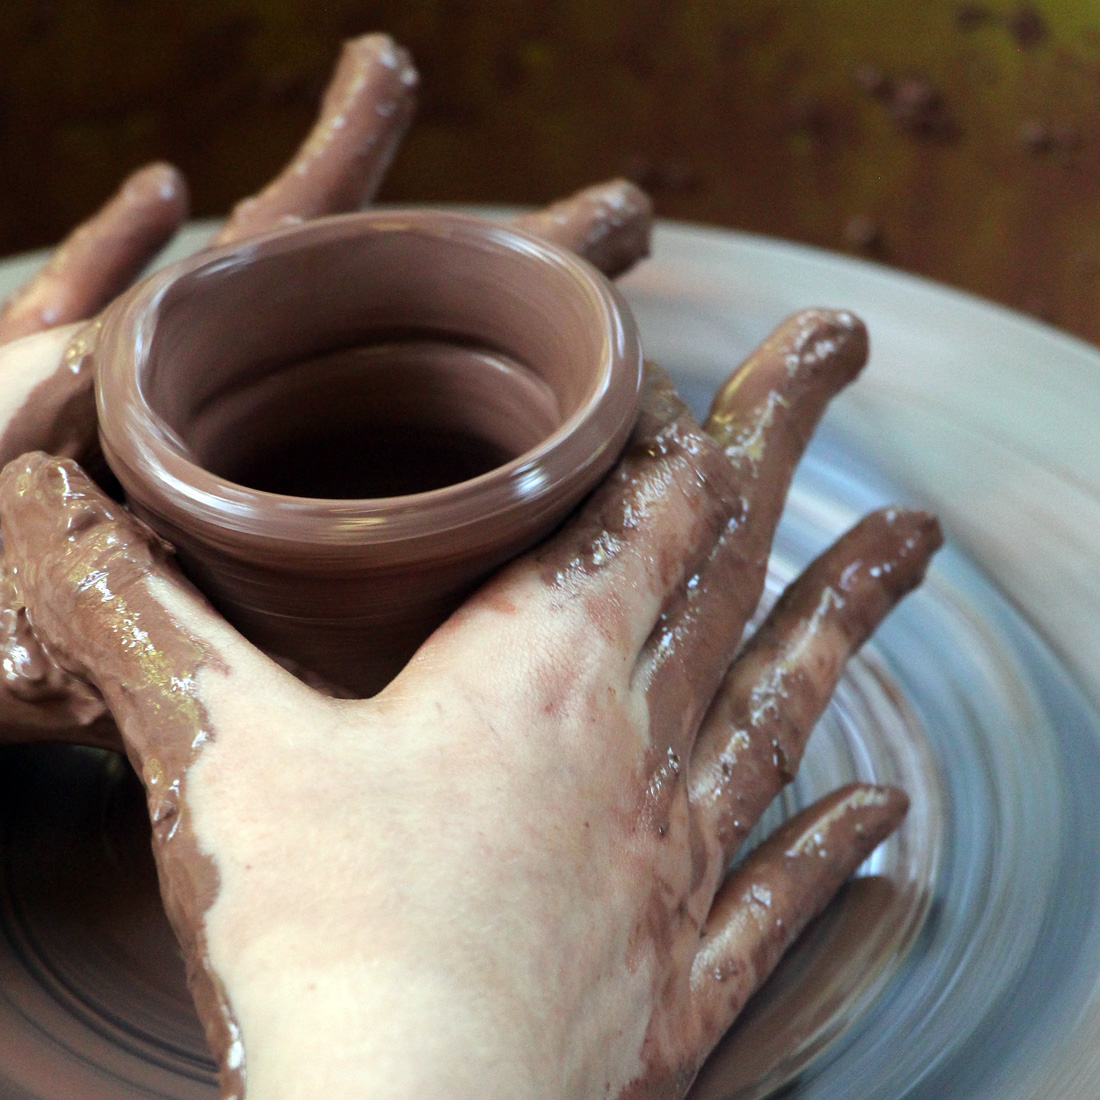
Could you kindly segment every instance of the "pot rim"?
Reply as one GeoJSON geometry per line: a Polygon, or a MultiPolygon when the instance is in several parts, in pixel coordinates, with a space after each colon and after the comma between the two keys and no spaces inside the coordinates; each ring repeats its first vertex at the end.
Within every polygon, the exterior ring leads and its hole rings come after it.
{"type": "Polygon", "coordinates": [[[523,231],[468,214],[424,209],[388,209],[325,217],[184,258],[141,281],[106,311],[92,340],[101,444],[106,458],[138,512],[154,514],[168,525],[226,553],[280,557],[297,546],[323,558],[354,548],[423,539],[461,529],[484,528],[487,541],[505,517],[526,509],[537,515],[553,510],[564,495],[579,500],[610,468],[626,440],[636,415],[642,375],[642,352],[636,322],[617,290],[594,268],[578,256],[523,231]],[[337,239],[393,232],[413,233],[484,251],[505,251],[538,269],[562,276],[601,333],[602,352],[583,403],[544,440],[510,462],[469,480],[408,496],[343,500],[295,497],[253,489],[214,474],[189,459],[182,441],[148,402],[141,383],[155,346],[157,320],[168,293],[182,281],[237,269],[243,274],[260,258],[314,248],[337,239]]]}

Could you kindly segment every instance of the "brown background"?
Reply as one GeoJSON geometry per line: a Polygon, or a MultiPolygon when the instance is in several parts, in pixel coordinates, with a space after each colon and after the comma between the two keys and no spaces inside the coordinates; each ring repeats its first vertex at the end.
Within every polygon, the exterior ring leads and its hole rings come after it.
{"type": "Polygon", "coordinates": [[[420,114],[382,194],[384,199],[541,202],[602,177],[628,172],[650,187],[661,213],[858,251],[1007,302],[1100,342],[1100,6],[1093,0],[1039,0],[1031,5],[918,0],[234,0],[0,0],[0,254],[49,243],[104,199],[126,171],[152,158],[168,158],[186,170],[198,215],[218,214],[276,170],[305,132],[342,38],[369,30],[386,29],[414,53],[423,80],[420,114]]]}

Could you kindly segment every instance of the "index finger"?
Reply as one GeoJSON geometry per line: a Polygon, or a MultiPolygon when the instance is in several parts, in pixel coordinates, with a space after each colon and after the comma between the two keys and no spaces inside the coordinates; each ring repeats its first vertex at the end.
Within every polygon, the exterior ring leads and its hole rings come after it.
{"type": "Polygon", "coordinates": [[[540,236],[583,257],[611,279],[624,273],[649,254],[653,215],[652,203],[647,194],[630,181],[618,179],[594,185],[536,211],[518,217],[512,222],[516,227],[540,236]]]}
{"type": "Polygon", "coordinates": [[[97,213],[76,228],[56,249],[45,266],[0,306],[0,345],[57,326],[88,319],[124,290],[174,234],[188,216],[189,202],[186,184],[178,170],[165,163],[152,163],[128,177],[115,195],[97,213]]]}
{"type": "Polygon", "coordinates": [[[409,55],[387,35],[373,34],[347,42],[325,94],[316,124],[289,164],[260,193],[239,203],[212,243],[216,245],[232,243],[273,229],[323,215],[351,211],[372,199],[412,117],[419,77],[409,55]]]}
{"type": "Polygon", "coordinates": [[[868,354],[866,327],[850,313],[810,308],[787,319],[747,358],[715,398],[705,429],[711,447],[720,454],[718,464],[698,442],[694,452],[709,463],[703,480],[725,499],[724,521],[670,594],[640,661],[647,683],[651,714],[663,716],[679,752],[688,747],[762,593],[772,539],[798,462],[829,401],[860,372],[868,354]]]}

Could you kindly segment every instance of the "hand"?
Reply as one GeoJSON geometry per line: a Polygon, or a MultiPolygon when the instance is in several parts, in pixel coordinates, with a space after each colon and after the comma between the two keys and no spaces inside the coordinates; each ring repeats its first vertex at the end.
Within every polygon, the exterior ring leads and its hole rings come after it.
{"type": "Polygon", "coordinates": [[[811,310],[788,321],[734,374],[701,430],[657,371],[649,372],[638,426],[618,467],[556,538],[497,574],[431,637],[393,684],[369,701],[329,700],[300,683],[238,636],[177,573],[161,543],[68,462],[26,455],[0,474],[0,508],[8,581],[48,657],[102,692],[147,790],[163,898],[189,964],[190,983],[228,1096],[329,1100],[437,1096],[660,1099],[684,1094],[701,1062],[801,928],[906,812],[901,791],[862,785],[842,789],[798,815],[727,874],[730,861],[774,793],[795,774],[807,738],[851,653],[921,576],[941,534],[928,514],[888,510],[870,515],[797,579],[752,639],[733,657],[761,593],[769,546],[795,464],[827,400],[859,371],[867,352],[864,329],[852,316],[811,310]]]}
{"type": "MultiPolygon", "coordinates": [[[[32,449],[77,459],[98,482],[111,484],[98,445],[93,378],[84,355],[84,325],[129,286],[187,219],[189,207],[185,180],[171,165],[153,164],[134,173],[108,203],[59,246],[46,266],[0,308],[0,465],[32,449]]],[[[215,246],[243,241],[262,232],[329,214],[356,209],[372,200],[412,118],[418,78],[408,54],[385,35],[370,35],[348,42],[326,92],[315,127],[285,169],[258,194],[239,203],[211,243],[215,246]]],[[[577,252],[609,275],[619,275],[648,254],[653,210],[646,195],[629,182],[610,180],[516,220],[517,226],[577,252]]],[[[0,677],[0,741],[69,740],[121,750],[116,727],[95,695],[43,669],[38,678],[26,660],[0,677]]],[[[0,596],[0,620],[13,617],[0,596]]]]}

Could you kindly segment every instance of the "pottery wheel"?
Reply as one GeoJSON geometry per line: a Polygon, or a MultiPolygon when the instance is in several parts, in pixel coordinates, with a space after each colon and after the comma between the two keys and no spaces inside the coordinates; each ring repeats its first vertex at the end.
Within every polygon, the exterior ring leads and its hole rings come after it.
{"type": "MultiPolygon", "coordinates": [[[[768,597],[862,513],[890,500],[934,506],[945,517],[952,544],[937,560],[925,587],[905,602],[853,663],[813,739],[799,779],[767,812],[766,830],[823,792],[854,778],[903,785],[914,802],[904,829],[875,853],[822,919],[812,926],[704,1069],[693,1096],[746,1100],[786,1084],[785,1097],[841,1098],[1089,1096],[1100,1087],[1091,1029],[1100,1029],[1100,834],[1091,821],[1100,795],[1100,683],[1081,647],[1100,649],[1100,525],[1065,527],[1100,511],[1100,470],[1086,429],[1100,413],[1100,354],[994,307],[865,264],[732,234],[662,226],[652,261],[624,282],[651,356],[669,367],[689,398],[701,405],[732,365],[784,315],[806,304],[850,307],[868,320],[874,346],[869,374],[830,416],[799,476],[773,554],[768,597]],[[1036,410],[1057,420],[1058,433],[1035,424],[1036,410]]],[[[130,770],[110,753],[36,745],[0,750],[0,1098],[7,1100],[214,1098],[214,1073],[183,982],[183,964],[159,905],[142,794],[130,770]]],[[[16,282],[27,264],[0,265],[0,295],[16,282]]]]}

